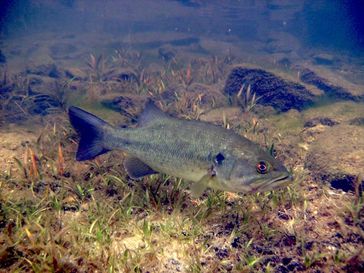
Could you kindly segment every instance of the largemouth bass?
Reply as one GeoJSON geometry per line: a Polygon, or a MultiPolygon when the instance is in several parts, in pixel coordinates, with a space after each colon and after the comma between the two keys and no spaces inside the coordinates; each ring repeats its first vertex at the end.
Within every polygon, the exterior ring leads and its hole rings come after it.
{"type": "Polygon", "coordinates": [[[293,178],[284,166],[267,152],[263,150],[260,146],[230,130],[211,124],[199,121],[193,121],[174,118],[163,112],[150,101],[146,105],[144,112],[140,116],[137,128],[116,128],[90,113],[76,107],[69,107],[69,115],[71,123],[81,137],[76,157],[78,161],[93,159],[99,155],[115,149],[125,151],[128,155],[124,162],[124,166],[129,176],[136,179],[150,174],[163,173],[194,182],[190,189],[194,196],[199,196],[208,187],[225,191],[246,193],[251,192],[272,190],[289,182],[293,178]]]}

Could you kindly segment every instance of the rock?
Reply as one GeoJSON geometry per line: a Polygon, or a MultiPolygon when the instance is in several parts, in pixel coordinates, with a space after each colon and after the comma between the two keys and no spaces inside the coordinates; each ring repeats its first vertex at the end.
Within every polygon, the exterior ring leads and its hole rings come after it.
{"type": "Polygon", "coordinates": [[[284,212],[282,211],[278,211],[277,214],[278,218],[282,220],[287,221],[290,219],[290,216],[284,212]]]}
{"type": "Polygon", "coordinates": [[[54,59],[61,59],[66,57],[69,55],[74,55],[77,50],[77,49],[74,45],[66,43],[59,43],[52,45],[50,48],[51,57],[54,59]]]}
{"type": "Polygon", "coordinates": [[[298,70],[300,74],[300,78],[302,82],[312,85],[324,91],[326,95],[336,98],[349,100],[360,101],[364,101],[364,87],[353,84],[348,82],[343,79],[341,79],[336,75],[331,75],[328,71],[328,73],[321,72],[327,77],[320,76],[317,72],[310,68],[302,68],[298,70]]]}
{"type": "Polygon", "coordinates": [[[298,271],[302,271],[306,270],[306,267],[301,262],[293,261],[288,265],[287,264],[287,269],[291,272],[296,271],[294,270],[298,271]]]}
{"type": "Polygon", "coordinates": [[[161,59],[167,62],[172,61],[176,56],[177,52],[174,48],[167,46],[169,47],[162,47],[158,49],[158,54],[161,59]]]}
{"type": "Polygon", "coordinates": [[[281,265],[277,267],[275,271],[277,273],[289,273],[290,272],[285,266],[281,265]]]}
{"type": "Polygon", "coordinates": [[[137,117],[139,113],[141,113],[148,98],[149,97],[143,96],[141,96],[133,94],[123,94],[121,95],[116,95],[118,96],[113,95],[112,97],[104,99],[101,101],[102,105],[108,108],[118,112],[129,119],[132,123],[137,122],[137,117]]]}
{"type": "Polygon", "coordinates": [[[83,80],[87,79],[87,74],[83,71],[81,69],[74,67],[72,67],[65,70],[65,76],[71,79],[79,80],[83,80]]]}
{"type": "Polygon", "coordinates": [[[45,65],[41,65],[34,67],[27,68],[26,71],[27,74],[32,74],[41,76],[45,76],[53,78],[60,78],[64,76],[64,74],[63,70],[59,69],[55,64],[49,64],[45,65]]]}
{"type": "Polygon", "coordinates": [[[282,258],[282,264],[284,265],[288,265],[292,260],[292,258],[290,257],[286,257],[282,258]]]}
{"type": "MultiPolygon", "coordinates": [[[[320,134],[317,137],[316,141],[311,145],[310,150],[306,157],[305,163],[305,167],[309,169],[312,173],[314,178],[319,181],[327,181],[332,187],[346,191],[355,191],[355,182],[358,176],[364,177],[364,128],[358,126],[346,125],[338,125],[333,127],[328,128],[320,134]]],[[[364,180],[360,181],[363,185],[364,180]]]]}
{"type": "MultiPolygon", "coordinates": [[[[327,118],[337,122],[341,124],[346,123],[356,122],[360,121],[360,118],[363,118],[364,109],[364,105],[362,103],[358,103],[351,101],[341,101],[333,103],[307,109],[303,114],[304,122],[307,122],[314,119],[318,119],[327,118]]],[[[356,125],[355,123],[351,125],[356,125]]]]}
{"type": "Polygon", "coordinates": [[[105,76],[105,80],[113,80],[123,82],[134,82],[138,84],[139,84],[139,78],[136,72],[132,69],[122,68],[118,68],[118,69],[110,71],[111,72],[106,75],[105,76]]]}
{"type": "Polygon", "coordinates": [[[6,244],[4,244],[0,250],[0,268],[4,270],[3,272],[8,271],[11,265],[12,265],[18,261],[18,257],[20,257],[24,254],[22,252],[18,250],[15,246],[9,246],[6,244]]]}
{"type": "Polygon", "coordinates": [[[229,250],[227,248],[223,248],[215,247],[214,250],[216,255],[218,259],[222,260],[228,257],[229,255],[229,250]]]}
{"type": "Polygon", "coordinates": [[[43,76],[36,75],[32,75],[28,77],[29,83],[30,88],[33,89],[33,87],[38,86],[45,84],[46,80],[44,79],[47,77],[43,76]]]}
{"type": "Polygon", "coordinates": [[[239,107],[222,107],[218,108],[215,108],[208,111],[202,114],[201,115],[199,120],[217,124],[222,124],[223,122],[223,116],[225,115],[226,120],[229,122],[239,121],[239,120],[242,115],[242,109],[239,107]]]}
{"type": "Polygon", "coordinates": [[[183,267],[182,263],[178,260],[174,258],[169,258],[165,265],[164,266],[166,270],[169,270],[166,272],[181,272],[183,271],[183,267]]]}
{"type": "Polygon", "coordinates": [[[313,56],[314,62],[319,65],[333,65],[336,61],[336,60],[333,55],[325,53],[320,53],[322,54],[317,54],[313,56]]]}
{"type": "Polygon", "coordinates": [[[314,118],[309,120],[305,122],[304,127],[309,128],[317,126],[319,124],[332,127],[333,126],[339,124],[338,122],[329,118],[323,117],[317,117],[319,118],[314,118]]]}
{"type": "Polygon", "coordinates": [[[53,96],[45,94],[37,94],[35,95],[30,97],[27,103],[26,102],[26,107],[29,113],[33,115],[41,115],[43,116],[51,113],[56,109],[60,108],[61,104],[59,100],[53,96]]]}
{"type": "Polygon", "coordinates": [[[56,65],[52,65],[49,71],[48,76],[52,78],[61,78],[63,75],[62,71],[59,70],[56,65]]]}
{"type": "Polygon", "coordinates": [[[231,245],[234,249],[235,248],[241,247],[240,237],[234,237],[233,242],[232,240],[231,245]]]}
{"type": "Polygon", "coordinates": [[[295,235],[291,235],[285,234],[287,235],[284,235],[281,241],[281,243],[285,246],[294,246],[296,243],[297,242],[296,237],[295,235]]]}
{"type": "Polygon", "coordinates": [[[36,128],[29,128],[23,127],[16,125],[7,123],[6,127],[1,129],[0,146],[0,174],[2,177],[10,174],[11,173],[20,173],[20,169],[18,168],[14,158],[22,159],[25,153],[27,145],[30,143],[36,143],[39,133],[43,128],[40,126],[36,126],[36,121],[31,124],[36,128]]]}
{"type": "Polygon", "coordinates": [[[300,47],[300,45],[298,41],[294,36],[289,34],[286,32],[272,32],[268,38],[264,46],[264,50],[269,53],[284,53],[286,54],[297,51],[300,47]]]}
{"type": "Polygon", "coordinates": [[[28,95],[43,94],[48,94],[54,96],[55,94],[59,95],[60,89],[60,82],[56,82],[54,78],[51,78],[47,76],[41,76],[33,74],[27,76],[27,77],[29,81],[28,91],[28,95]]]}
{"type": "Polygon", "coordinates": [[[282,66],[286,68],[289,68],[292,64],[292,63],[290,59],[286,57],[282,57],[282,58],[277,59],[277,63],[282,66]]]}
{"type": "Polygon", "coordinates": [[[364,126],[364,117],[358,117],[356,118],[355,118],[349,121],[350,126],[351,125],[364,126]]]}
{"type": "Polygon", "coordinates": [[[226,82],[224,90],[225,94],[229,96],[230,98],[236,95],[239,91],[243,84],[251,86],[251,91],[256,93],[257,97],[261,97],[258,102],[259,103],[264,105],[271,106],[280,111],[287,111],[293,108],[301,111],[304,107],[313,103],[316,96],[301,84],[285,80],[278,76],[277,76],[270,72],[261,69],[249,68],[238,66],[232,70],[226,82]]]}
{"type": "Polygon", "coordinates": [[[4,54],[3,54],[1,50],[0,51],[0,63],[6,63],[6,58],[4,54]]]}

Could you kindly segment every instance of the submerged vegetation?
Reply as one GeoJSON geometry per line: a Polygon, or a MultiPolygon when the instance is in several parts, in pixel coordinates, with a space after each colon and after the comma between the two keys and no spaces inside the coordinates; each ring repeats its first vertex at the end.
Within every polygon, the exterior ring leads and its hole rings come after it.
{"type": "Polygon", "coordinates": [[[23,143],[14,150],[0,174],[0,270],[12,272],[258,272],[358,272],[362,269],[364,233],[363,214],[364,210],[363,193],[359,189],[353,193],[343,193],[314,180],[304,167],[304,158],[315,132],[302,127],[304,117],[315,115],[310,109],[302,113],[291,111],[283,114],[260,104],[261,99],[249,85],[242,85],[237,95],[238,115],[229,116],[228,98],[222,94],[224,82],[234,62],[241,62],[235,56],[193,57],[186,60],[183,56],[164,57],[150,65],[139,52],[119,49],[110,58],[92,53],[81,68],[63,68],[52,66],[37,67],[19,74],[10,75],[6,69],[2,69],[0,117],[2,126],[15,121],[34,122],[34,140],[23,139],[21,133],[13,142],[23,143]],[[161,174],[135,181],[129,178],[122,167],[123,153],[114,152],[83,163],[74,161],[77,137],[70,126],[65,111],[69,104],[79,105],[99,114],[112,122],[132,126],[147,97],[153,98],[160,108],[174,115],[190,119],[198,119],[203,115],[208,116],[212,108],[224,108],[216,123],[231,129],[261,144],[284,161],[293,171],[296,180],[288,187],[278,191],[245,195],[210,190],[200,199],[191,198],[188,182],[161,174]]]}
{"type": "Polygon", "coordinates": [[[239,106],[241,106],[244,112],[248,112],[252,111],[257,104],[260,98],[261,97],[256,97],[256,93],[251,91],[251,87],[252,86],[248,85],[245,90],[245,84],[243,84],[239,91],[237,95],[237,98],[239,106]]]}
{"type": "Polygon", "coordinates": [[[350,250],[352,244],[363,236],[360,226],[362,222],[363,196],[358,192],[352,202],[350,196],[334,193],[326,188],[321,189],[313,183],[307,183],[307,175],[295,169],[296,181],[286,189],[273,192],[242,196],[221,192],[210,192],[201,199],[193,200],[186,189],[187,185],[179,179],[158,175],[138,181],[132,181],[126,177],[120,166],[115,165],[117,154],[107,155],[100,159],[84,164],[74,162],[72,149],[61,148],[73,146],[73,135],[68,128],[55,127],[51,135],[42,135],[35,146],[26,148],[23,159],[17,159],[19,172],[3,173],[1,179],[1,242],[0,259],[2,268],[13,271],[56,272],[84,272],[91,271],[114,272],[143,272],[147,271],[164,272],[210,272],[221,271],[246,272],[258,270],[266,272],[280,267],[291,268],[299,271],[325,267],[329,270],[336,267],[355,266],[355,260],[361,255],[362,249],[350,250]],[[51,143],[62,143],[49,149],[51,143]]]}

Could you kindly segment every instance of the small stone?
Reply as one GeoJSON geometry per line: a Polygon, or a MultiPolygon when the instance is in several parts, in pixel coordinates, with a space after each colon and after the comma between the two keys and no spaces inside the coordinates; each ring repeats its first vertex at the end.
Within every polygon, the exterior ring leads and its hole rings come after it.
{"type": "Polygon", "coordinates": [[[352,125],[360,126],[364,126],[364,117],[357,117],[359,118],[355,118],[349,121],[349,124],[352,125]]]}
{"type": "Polygon", "coordinates": [[[158,53],[160,58],[165,61],[168,62],[174,59],[175,58],[177,53],[176,50],[171,47],[162,47],[158,49],[158,53]]]}
{"type": "Polygon", "coordinates": [[[285,213],[281,211],[278,211],[277,213],[279,218],[286,221],[290,219],[289,215],[288,215],[285,213]]]}
{"type": "Polygon", "coordinates": [[[231,245],[233,248],[237,248],[241,245],[240,241],[240,237],[235,237],[232,242],[231,245]]]}
{"type": "Polygon", "coordinates": [[[294,261],[292,262],[288,265],[287,264],[287,269],[290,271],[294,271],[294,270],[298,271],[302,271],[306,270],[305,266],[302,263],[294,261]]]}
{"type": "Polygon", "coordinates": [[[65,70],[65,76],[71,79],[79,80],[83,80],[87,78],[87,74],[85,72],[78,68],[77,68],[72,67],[65,70]]]}
{"type": "Polygon", "coordinates": [[[49,77],[54,78],[61,78],[63,76],[62,72],[58,69],[56,65],[52,65],[52,66],[49,71],[48,74],[49,77]]]}
{"type": "Polygon", "coordinates": [[[306,242],[304,246],[306,250],[312,250],[314,242],[312,241],[308,242],[306,242]]]}
{"type": "Polygon", "coordinates": [[[37,66],[33,67],[30,67],[26,69],[26,73],[40,76],[46,76],[52,78],[61,78],[63,75],[63,71],[60,69],[54,64],[46,64],[37,66]]]}
{"type": "Polygon", "coordinates": [[[274,267],[275,265],[279,264],[281,259],[277,256],[274,255],[274,254],[270,254],[267,256],[263,256],[262,261],[261,259],[261,264],[265,265],[269,264],[274,267]]]}
{"type": "Polygon", "coordinates": [[[293,235],[285,235],[282,239],[282,241],[283,245],[288,246],[292,246],[296,244],[296,237],[293,235]]]}
{"type": "Polygon", "coordinates": [[[309,120],[305,122],[304,127],[309,128],[316,126],[319,124],[331,127],[335,125],[340,124],[338,122],[329,118],[323,117],[321,118],[314,118],[309,120]]]}
{"type": "MultiPolygon", "coordinates": [[[[307,68],[302,68],[304,69],[300,69],[300,78],[302,82],[312,85],[325,92],[325,94],[332,97],[349,100],[360,101],[364,101],[364,95],[361,87],[355,85],[351,83],[346,83],[342,86],[338,85],[338,82],[334,82],[334,80],[325,78],[317,73],[317,72],[307,68]]],[[[344,83],[344,80],[341,81],[344,83]]]]}
{"type": "Polygon", "coordinates": [[[313,58],[316,64],[321,65],[333,65],[336,60],[335,60],[334,56],[326,53],[320,53],[322,54],[317,54],[313,56],[313,58]]]}
{"type": "Polygon", "coordinates": [[[226,224],[225,227],[225,231],[226,231],[230,232],[234,229],[235,225],[233,222],[230,222],[226,224]]]}
{"type": "Polygon", "coordinates": [[[118,194],[117,188],[113,185],[109,185],[106,190],[106,195],[112,197],[118,194]]]}
{"type": "Polygon", "coordinates": [[[288,257],[284,257],[282,260],[282,264],[284,265],[288,265],[292,260],[292,258],[288,257]]]}
{"type": "Polygon", "coordinates": [[[105,80],[114,80],[122,82],[134,82],[139,84],[139,78],[137,74],[134,70],[130,69],[119,68],[119,69],[112,71],[113,72],[105,76],[105,80]]]}
{"type": "Polygon", "coordinates": [[[215,250],[214,248],[216,256],[221,260],[228,257],[229,256],[229,252],[228,249],[224,248],[221,248],[215,247],[215,250]]]}
{"type": "Polygon", "coordinates": [[[290,271],[286,268],[288,267],[282,266],[278,266],[275,272],[278,273],[287,273],[290,271]]]}

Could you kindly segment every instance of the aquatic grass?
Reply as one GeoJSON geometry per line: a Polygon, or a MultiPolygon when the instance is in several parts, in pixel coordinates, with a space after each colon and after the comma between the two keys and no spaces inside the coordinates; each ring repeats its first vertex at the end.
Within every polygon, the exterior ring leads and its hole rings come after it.
{"type": "Polygon", "coordinates": [[[66,110],[70,102],[74,103],[75,102],[71,99],[74,94],[77,90],[74,90],[73,84],[76,79],[74,77],[70,79],[60,79],[54,82],[54,90],[53,95],[58,102],[59,102],[60,106],[61,109],[57,108],[53,109],[56,111],[60,112],[60,110],[66,110]]]}
{"type": "Polygon", "coordinates": [[[200,72],[199,80],[208,84],[215,84],[219,82],[224,80],[227,73],[234,57],[229,53],[221,57],[216,55],[212,56],[206,60],[207,59],[197,59],[193,61],[195,65],[200,72]]]}
{"type": "Polygon", "coordinates": [[[109,70],[106,58],[101,54],[102,55],[96,56],[91,53],[89,57],[89,59],[86,63],[88,70],[90,80],[95,81],[103,81],[105,75],[108,71],[109,70]]]}
{"type": "Polygon", "coordinates": [[[144,69],[142,69],[143,65],[143,56],[142,52],[139,51],[131,50],[128,48],[123,48],[115,50],[113,56],[111,56],[111,59],[113,63],[120,67],[131,67],[135,70],[140,72],[144,69]]]}
{"type": "MultiPolygon", "coordinates": [[[[38,165],[38,171],[43,177],[35,179],[32,187],[29,175],[32,165],[30,151],[24,150],[28,155],[18,157],[18,169],[0,177],[0,270],[9,271],[60,272],[64,271],[105,272],[157,272],[162,270],[196,272],[253,272],[257,271],[272,272],[279,270],[284,257],[291,257],[307,270],[316,270],[325,265],[340,270],[347,264],[360,262],[361,252],[347,250],[358,245],[349,241],[359,235],[362,206],[362,195],[340,200],[341,195],[337,197],[339,211],[323,206],[333,198],[318,185],[312,189],[311,177],[299,168],[294,169],[296,180],[288,187],[281,190],[251,195],[233,195],[218,191],[209,190],[198,200],[191,199],[187,182],[164,175],[154,175],[136,182],[128,178],[121,165],[122,157],[107,154],[100,159],[83,163],[74,162],[75,142],[75,133],[65,124],[64,117],[60,122],[47,124],[37,141],[29,144],[38,165]],[[320,241],[330,241],[332,237],[343,246],[337,251],[331,252],[320,241]],[[340,228],[326,229],[333,220],[338,218],[340,228]],[[309,242],[314,242],[315,248],[306,249],[309,242]],[[333,237],[339,232],[343,238],[333,237]],[[332,215],[325,218],[325,213],[332,215]]],[[[179,71],[186,73],[186,65],[177,64],[170,72],[170,76],[154,81],[153,86],[141,91],[154,96],[163,93],[168,87],[168,77],[178,83],[179,71]]],[[[181,106],[189,109],[184,114],[193,120],[197,112],[198,98],[192,99],[192,106],[182,104],[186,102],[182,97],[181,106]]],[[[247,129],[249,134],[262,137],[261,129],[265,125],[260,122],[252,122],[247,129]]],[[[279,143],[269,131],[266,136],[266,145],[272,152],[279,143]]],[[[198,69],[192,61],[193,81],[198,81],[198,69]]],[[[225,127],[233,127],[229,120],[224,120],[225,127]]],[[[214,80],[219,81],[220,76],[216,75],[214,80]]]]}
{"type": "Polygon", "coordinates": [[[256,93],[251,91],[251,85],[248,85],[245,89],[245,84],[242,84],[242,85],[239,91],[236,96],[238,105],[242,108],[244,112],[250,112],[254,109],[258,102],[261,98],[256,96],[256,93]]]}
{"type": "MultiPolygon", "coordinates": [[[[120,271],[132,270],[137,272],[159,267],[162,257],[168,257],[170,247],[176,243],[180,254],[179,263],[191,272],[204,272],[216,269],[223,270],[233,264],[235,270],[254,270],[260,268],[263,256],[255,251],[252,246],[264,242],[274,241],[277,236],[275,232],[279,232],[279,226],[273,227],[263,223],[258,224],[263,215],[269,219],[273,210],[270,206],[283,206],[286,202],[283,196],[295,199],[288,191],[252,196],[234,197],[232,206],[229,202],[227,194],[222,192],[211,192],[196,205],[190,204],[186,207],[179,206],[171,211],[166,207],[180,201],[172,199],[173,192],[185,192],[184,187],[176,181],[170,181],[169,177],[156,175],[131,189],[126,180],[120,175],[119,170],[106,171],[98,164],[96,171],[101,173],[101,181],[95,176],[87,183],[96,185],[96,181],[103,189],[96,189],[90,198],[79,198],[81,204],[76,212],[62,212],[62,203],[59,193],[53,193],[47,197],[38,205],[36,199],[32,205],[18,203],[13,210],[8,210],[10,203],[4,203],[9,213],[16,213],[17,233],[12,236],[30,243],[27,247],[29,251],[40,247],[46,255],[42,255],[37,251],[26,259],[19,259],[13,265],[24,269],[29,268],[34,271],[55,270],[59,268],[73,268],[77,266],[78,257],[82,257],[83,261],[82,269],[92,265],[96,268],[120,271]],[[215,250],[205,244],[214,244],[215,237],[205,237],[210,231],[217,233],[224,230],[226,222],[222,216],[228,214],[239,215],[238,225],[228,235],[230,239],[238,237],[242,238],[248,234],[253,237],[244,243],[238,256],[233,256],[235,250],[228,246],[229,256],[222,261],[215,258],[215,250]],[[105,194],[105,188],[112,183],[121,193],[120,199],[99,198],[105,194]],[[56,226],[58,230],[57,234],[70,234],[66,236],[58,235],[54,236],[53,245],[40,245],[35,242],[45,241],[50,231],[54,234],[56,226]],[[72,255],[66,260],[60,259],[70,254],[64,243],[72,246],[72,255]],[[63,225],[50,226],[45,219],[58,222],[62,221],[63,225]],[[212,257],[212,261],[205,264],[204,257],[212,257]],[[31,207],[25,215],[21,207],[31,207]],[[51,217],[53,211],[58,211],[57,218],[51,217]],[[122,247],[123,241],[127,242],[127,247],[122,247]],[[154,201],[159,202],[157,206],[151,205],[154,201]],[[257,204],[261,211],[253,209],[257,204]],[[145,185],[149,191],[143,190],[145,185]],[[154,198],[150,192],[154,192],[154,198]],[[277,196],[275,202],[273,196],[277,196]],[[167,202],[161,202],[164,198],[167,202]],[[121,242],[116,244],[116,240],[121,242]]],[[[303,263],[312,269],[322,259],[314,253],[306,253],[303,263]]]]}

